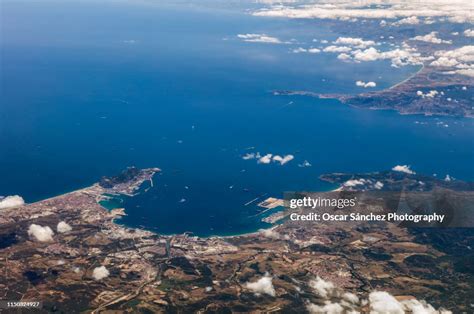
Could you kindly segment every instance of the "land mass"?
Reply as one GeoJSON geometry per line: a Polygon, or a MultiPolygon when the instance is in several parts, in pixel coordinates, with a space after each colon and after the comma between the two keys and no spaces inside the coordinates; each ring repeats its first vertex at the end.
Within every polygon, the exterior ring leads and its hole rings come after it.
{"type": "MultiPolygon", "coordinates": [[[[474,255],[472,248],[474,233],[472,229],[411,229],[395,224],[359,222],[347,224],[335,223],[302,223],[286,219],[291,210],[284,209],[281,222],[269,230],[238,236],[201,238],[188,235],[165,236],[144,230],[129,228],[113,222],[126,212],[122,209],[108,211],[98,204],[106,194],[124,194],[134,195],[145,181],[150,181],[159,168],[143,169],[129,168],[117,177],[103,178],[100,183],[50,199],[2,211],[0,219],[0,288],[2,300],[31,300],[43,302],[42,312],[99,312],[110,310],[145,313],[187,313],[274,312],[305,313],[313,307],[336,303],[345,310],[371,311],[366,301],[370,293],[377,290],[390,292],[398,300],[425,300],[437,309],[441,307],[457,312],[469,311],[474,293],[474,255]],[[32,224],[50,227],[55,230],[51,240],[40,241],[27,232],[32,224]],[[56,226],[63,221],[73,228],[65,232],[56,232],[56,226]],[[104,266],[109,275],[98,279],[94,269],[104,266]],[[323,291],[314,283],[321,279],[332,287],[323,291]],[[358,296],[345,301],[346,292],[358,296]]],[[[458,191],[473,189],[472,184],[389,171],[369,174],[328,174],[321,179],[342,184],[340,191],[352,191],[354,187],[369,189],[378,181],[385,191],[398,190],[402,183],[415,191],[422,181],[424,191],[439,187],[458,191]],[[357,180],[363,184],[343,185],[350,180],[357,180]]],[[[360,211],[370,210],[371,202],[363,202],[358,205],[360,211]]],[[[310,209],[298,208],[293,211],[304,215],[310,209]]]]}
{"type": "Polygon", "coordinates": [[[314,97],[322,99],[337,99],[344,104],[359,108],[378,110],[395,110],[402,114],[416,114],[440,116],[474,117],[474,107],[472,106],[474,99],[474,95],[471,91],[474,87],[474,79],[463,75],[447,75],[437,71],[435,68],[427,66],[408,79],[390,88],[379,91],[370,92],[353,95],[343,94],[333,94],[317,93],[309,91],[281,90],[273,91],[274,95],[284,95],[288,96],[297,95],[314,97]]]}

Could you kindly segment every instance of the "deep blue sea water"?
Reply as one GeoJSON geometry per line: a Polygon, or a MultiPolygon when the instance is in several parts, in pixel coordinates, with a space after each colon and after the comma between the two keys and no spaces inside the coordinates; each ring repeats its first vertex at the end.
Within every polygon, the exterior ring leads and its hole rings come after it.
{"type": "Polygon", "coordinates": [[[253,231],[264,226],[254,205],[244,206],[248,201],[264,195],[280,197],[287,190],[326,190],[333,187],[317,179],[320,174],[331,172],[360,172],[385,170],[399,164],[409,164],[418,173],[447,175],[466,180],[474,179],[474,121],[467,119],[401,116],[394,112],[352,109],[333,100],[320,100],[304,97],[273,96],[271,90],[284,89],[353,93],[362,91],[353,83],[357,80],[377,81],[377,89],[385,88],[405,79],[416,71],[416,67],[392,68],[387,61],[356,64],[341,63],[333,54],[293,54],[290,49],[310,43],[313,38],[332,40],[338,37],[338,33],[317,22],[252,17],[241,8],[183,5],[117,2],[30,2],[2,0],[0,139],[0,195],[18,194],[31,202],[90,185],[104,175],[112,175],[131,165],[142,167],[159,167],[164,171],[155,177],[155,186],[146,193],[124,201],[128,216],[122,220],[127,225],[144,227],[163,233],[193,232],[200,235],[231,234],[253,231]],[[263,154],[293,154],[296,159],[283,166],[276,164],[264,165],[241,158],[245,153],[258,151],[263,154]],[[277,45],[241,42],[236,34],[263,33],[299,44],[277,45]],[[298,167],[306,159],[313,167],[298,167]]]}

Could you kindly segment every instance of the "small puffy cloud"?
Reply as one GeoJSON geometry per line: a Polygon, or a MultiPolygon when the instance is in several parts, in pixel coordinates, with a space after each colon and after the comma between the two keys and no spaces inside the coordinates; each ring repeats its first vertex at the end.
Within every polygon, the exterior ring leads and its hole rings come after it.
{"type": "Polygon", "coordinates": [[[110,273],[109,272],[106,268],[105,266],[102,266],[94,268],[92,275],[92,277],[96,280],[101,280],[109,276],[110,273]]]}
{"type": "Polygon", "coordinates": [[[300,47],[290,50],[294,53],[303,53],[307,52],[307,49],[300,47]]]}
{"type": "Polygon", "coordinates": [[[430,33],[422,36],[416,36],[410,39],[411,40],[420,41],[437,44],[450,44],[453,42],[449,40],[443,40],[437,37],[438,34],[439,33],[434,31],[430,33]]]}
{"type": "Polygon", "coordinates": [[[358,296],[354,294],[349,292],[345,292],[344,294],[343,292],[342,298],[346,301],[352,304],[358,304],[359,302],[359,298],[358,296]]]}
{"type": "Polygon", "coordinates": [[[338,55],[337,58],[344,61],[346,60],[350,60],[351,58],[351,56],[345,53],[342,53],[338,55]]]}
{"type": "Polygon", "coordinates": [[[439,92],[435,90],[431,90],[427,93],[423,93],[422,91],[417,91],[417,96],[419,96],[423,98],[427,97],[428,98],[433,98],[439,94],[439,92]]]}
{"type": "Polygon", "coordinates": [[[371,82],[356,81],[356,83],[355,83],[357,86],[367,88],[372,87],[376,87],[376,83],[371,81],[371,82]]]}
{"type": "Polygon", "coordinates": [[[314,314],[341,314],[346,312],[342,306],[340,304],[336,303],[330,303],[330,302],[324,305],[317,305],[312,303],[308,303],[306,307],[309,313],[314,314]]]}
{"type": "Polygon", "coordinates": [[[378,190],[382,189],[384,185],[382,182],[378,181],[374,184],[374,188],[378,190]]]}
{"type": "Polygon", "coordinates": [[[452,314],[452,312],[450,311],[441,310],[437,310],[432,306],[424,301],[420,301],[415,299],[410,299],[412,300],[406,300],[401,302],[405,310],[404,314],[405,313],[407,312],[415,314],[452,314]]]}
{"type": "Polygon", "coordinates": [[[272,239],[283,239],[288,240],[290,236],[286,235],[282,235],[273,229],[263,229],[259,231],[261,232],[261,234],[267,238],[272,239]]]}
{"type": "Polygon", "coordinates": [[[474,30],[472,29],[468,29],[463,32],[464,36],[469,37],[474,37],[474,30]]]}
{"type": "Polygon", "coordinates": [[[434,90],[430,90],[426,95],[425,93],[425,97],[432,98],[433,98],[440,93],[437,92],[439,91],[434,90]]]}
{"type": "Polygon", "coordinates": [[[441,57],[430,63],[431,66],[440,67],[454,67],[460,63],[454,58],[441,57]]]}
{"type": "Polygon", "coordinates": [[[247,282],[245,285],[246,288],[252,291],[256,295],[267,294],[271,296],[275,296],[276,294],[274,287],[272,283],[272,278],[268,273],[266,274],[255,282],[247,282]]]}
{"type": "Polygon", "coordinates": [[[57,228],[57,232],[60,233],[66,233],[72,230],[72,227],[70,225],[63,221],[62,221],[58,223],[57,228]]]}
{"type": "Polygon", "coordinates": [[[474,45],[469,45],[461,47],[451,50],[444,50],[435,52],[435,56],[439,58],[444,57],[449,59],[453,59],[457,60],[458,63],[470,63],[474,62],[474,45]]]}
{"type": "Polygon", "coordinates": [[[8,196],[4,198],[0,199],[0,209],[4,209],[9,208],[16,207],[24,205],[24,200],[21,196],[17,195],[12,195],[14,196],[8,196]]]}
{"type": "Polygon", "coordinates": [[[380,60],[391,60],[392,66],[397,67],[408,65],[414,65],[421,64],[424,59],[419,53],[415,52],[413,48],[411,48],[407,45],[405,45],[404,49],[398,49],[387,51],[379,51],[373,47],[363,50],[358,49],[352,52],[353,59],[357,62],[364,62],[380,60]]]}
{"type": "Polygon", "coordinates": [[[331,297],[332,294],[336,292],[336,288],[332,282],[326,281],[321,278],[318,276],[315,280],[311,280],[309,283],[310,287],[320,296],[325,299],[331,297]]]}
{"type": "Polygon", "coordinates": [[[406,165],[397,165],[391,169],[394,171],[401,172],[409,174],[415,174],[415,172],[410,169],[410,166],[406,165]]]}
{"type": "Polygon", "coordinates": [[[48,242],[53,241],[53,237],[54,233],[50,227],[48,226],[42,226],[34,224],[31,224],[28,230],[28,235],[34,237],[37,241],[44,242],[48,242]]]}
{"type": "Polygon", "coordinates": [[[306,49],[306,48],[299,47],[291,50],[294,53],[308,53],[315,54],[321,52],[321,50],[317,48],[310,48],[306,49]]]}
{"type": "Polygon", "coordinates": [[[304,163],[298,164],[298,167],[304,168],[305,167],[311,167],[312,165],[309,161],[305,160],[302,162],[304,163]]]}
{"type": "Polygon", "coordinates": [[[264,43],[277,44],[284,44],[288,42],[284,42],[279,39],[275,37],[269,36],[265,34],[253,34],[250,33],[246,34],[239,34],[236,36],[246,42],[264,43]]]}
{"type": "Polygon", "coordinates": [[[272,162],[276,162],[281,164],[279,165],[284,165],[294,159],[294,156],[290,154],[282,156],[269,153],[264,155],[262,155],[258,152],[256,153],[249,153],[245,154],[242,158],[245,160],[257,159],[257,163],[262,164],[269,164],[272,162]]]}
{"type": "Polygon", "coordinates": [[[354,54],[354,59],[360,61],[374,61],[380,59],[382,59],[382,57],[378,50],[372,47],[369,48],[364,50],[357,50],[354,54]]]}
{"type": "Polygon", "coordinates": [[[370,40],[364,40],[361,38],[341,37],[340,37],[333,43],[338,44],[347,45],[362,49],[376,44],[374,41],[370,40]]]}
{"type": "Polygon", "coordinates": [[[280,238],[280,234],[277,232],[271,229],[263,229],[262,231],[261,229],[261,234],[266,237],[272,239],[278,239],[280,238]]]}
{"type": "Polygon", "coordinates": [[[346,181],[343,185],[346,187],[354,187],[359,185],[363,185],[367,182],[363,179],[354,179],[346,181]]]}
{"type": "Polygon", "coordinates": [[[447,74],[457,74],[472,77],[474,78],[474,68],[469,68],[471,69],[461,69],[453,71],[445,72],[447,74]]]}
{"type": "Polygon", "coordinates": [[[258,159],[258,163],[263,164],[269,164],[272,160],[272,154],[267,154],[263,156],[258,159]]]}
{"type": "Polygon", "coordinates": [[[282,157],[278,155],[273,156],[273,159],[271,159],[275,162],[279,162],[282,166],[283,165],[294,159],[294,156],[290,154],[288,155],[284,155],[286,156],[282,157]]]}
{"type": "Polygon", "coordinates": [[[247,160],[254,159],[256,158],[256,154],[254,153],[249,153],[245,154],[242,158],[242,159],[247,160]]]}
{"type": "Polygon", "coordinates": [[[376,314],[383,314],[387,313],[396,314],[404,314],[405,312],[403,307],[401,303],[396,300],[393,296],[386,292],[379,291],[375,291],[369,294],[370,309],[371,313],[376,314]]]}
{"type": "Polygon", "coordinates": [[[323,49],[324,52],[338,53],[349,52],[353,49],[352,48],[347,46],[340,46],[330,45],[332,46],[328,46],[323,49]]]}
{"type": "Polygon", "coordinates": [[[415,25],[420,24],[420,18],[419,20],[417,16],[412,16],[410,17],[404,18],[392,24],[395,26],[404,25],[415,25]]]}
{"type": "Polygon", "coordinates": [[[411,299],[407,300],[399,301],[393,296],[387,292],[379,291],[374,291],[369,294],[369,299],[370,313],[373,314],[403,314],[407,313],[420,314],[451,314],[452,312],[441,309],[437,310],[432,306],[423,300],[411,299]]]}
{"type": "Polygon", "coordinates": [[[306,51],[309,53],[315,54],[316,53],[320,53],[321,51],[320,49],[316,48],[310,48],[306,51]]]}

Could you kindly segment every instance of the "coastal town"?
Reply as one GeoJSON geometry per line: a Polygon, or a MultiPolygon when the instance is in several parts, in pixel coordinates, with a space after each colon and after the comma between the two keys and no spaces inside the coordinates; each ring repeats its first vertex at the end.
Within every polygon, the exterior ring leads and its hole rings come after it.
{"type": "MultiPolygon", "coordinates": [[[[271,228],[254,233],[239,236],[202,238],[187,234],[165,236],[144,230],[125,227],[114,222],[127,212],[122,209],[107,210],[98,204],[103,194],[114,193],[135,194],[144,182],[151,180],[158,168],[140,170],[131,167],[116,177],[104,178],[98,184],[39,202],[2,210],[0,229],[0,263],[3,270],[0,279],[3,300],[24,300],[41,302],[43,312],[59,311],[68,312],[77,310],[98,313],[107,310],[127,312],[131,309],[143,312],[214,312],[225,309],[241,312],[264,311],[304,312],[313,307],[331,306],[342,309],[369,312],[372,306],[370,302],[377,294],[383,292],[403,307],[418,306],[456,312],[470,310],[472,270],[472,255],[466,254],[466,248],[474,236],[471,231],[461,235],[455,231],[445,234],[444,245],[431,244],[437,234],[426,231],[413,231],[395,224],[363,222],[351,223],[329,222],[315,226],[310,222],[303,223],[285,219],[271,228]]],[[[420,176],[385,173],[349,176],[355,178],[376,179],[387,186],[420,181],[420,176]]],[[[361,213],[373,207],[368,202],[356,206],[361,213]]],[[[326,176],[327,180],[347,179],[347,175],[326,176]]],[[[450,186],[445,182],[433,181],[428,184],[450,186]]],[[[458,189],[470,186],[457,183],[451,187],[458,189]]],[[[271,199],[262,205],[272,206],[277,200],[271,199]]],[[[313,208],[297,208],[302,214],[313,208]]],[[[280,219],[289,214],[290,210],[283,210],[280,219]]]]}

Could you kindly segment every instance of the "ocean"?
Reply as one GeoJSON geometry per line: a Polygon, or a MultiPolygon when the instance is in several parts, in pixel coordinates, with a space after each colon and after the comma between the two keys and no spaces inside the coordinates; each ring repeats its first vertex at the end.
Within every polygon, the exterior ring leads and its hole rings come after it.
{"type": "Polygon", "coordinates": [[[274,96],[273,90],[305,90],[328,93],[355,93],[366,91],[355,85],[356,80],[377,81],[376,90],[389,87],[417,72],[417,67],[394,68],[384,61],[355,64],[340,62],[333,53],[292,53],[299,46],[321,46],[320,40],[334,40],[341,35],[321,22],[253,17],[241,7],[141,2],[33,2],[8,0],[2,2],[0,137],[0,195],[21,195],[28,203],[94,184],[102,176],[116,174],[128,166],[161,168],[162,172],[155,176],[153,189],[136,197],[123,199],[127,214],[120,222],[129,226],[146,228],[164,234],[188,232],[203,236],[236,234],[254,231],[269,225],[262,222],[256,202],[267,197],[282,197],[284,191],[307,190],[330,190],[333,186],[318,179],[320,174],[332,172],[363,172],[387,170],[396,165],[410,165],[417,173],[468,180],[474,179],[474,123],[472,119],[414,116],[402,116],[395,112],[354,109],[331,99],[323,100],[300,96],[274,96]],[[244,155],[258,152],[262,154],[293,155],[294,159],[283,165],[257,163],[257,159],[243,160],[244,155]],[[263,34],[280,38],[281,44],[245,42],[237,34],[263,34]],[[312,166],[302,167],[306,160],[312,166]]]}

